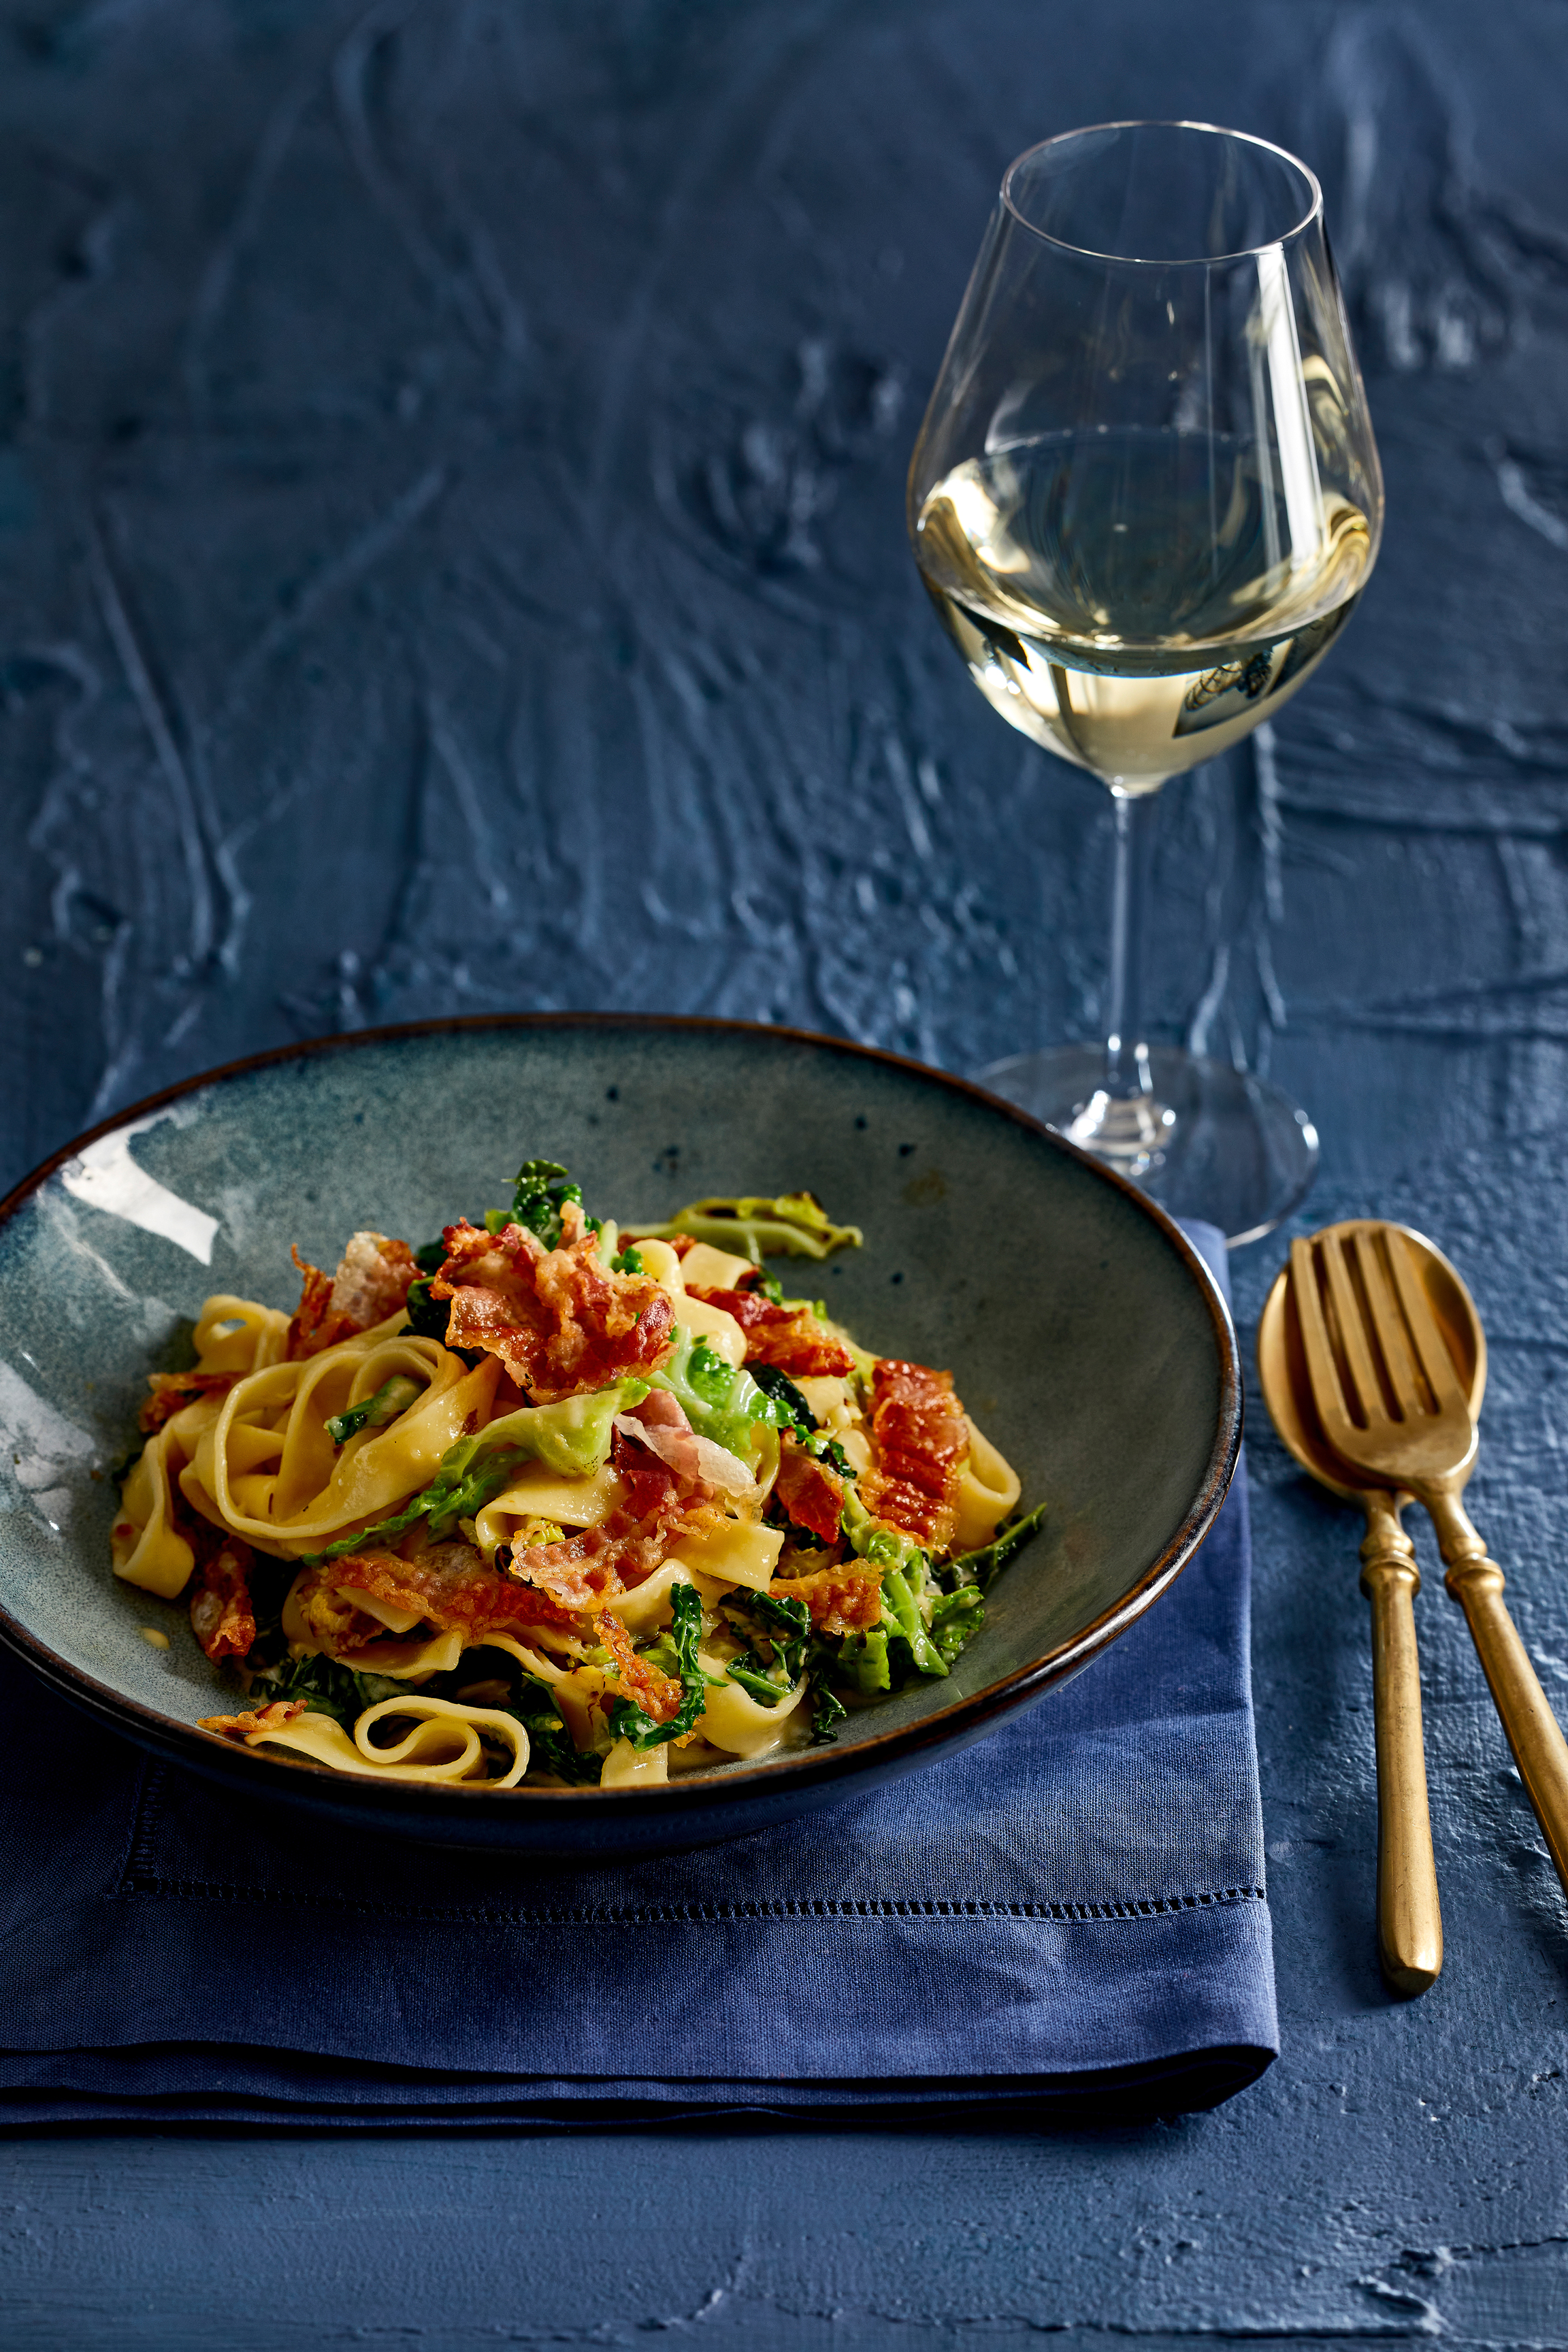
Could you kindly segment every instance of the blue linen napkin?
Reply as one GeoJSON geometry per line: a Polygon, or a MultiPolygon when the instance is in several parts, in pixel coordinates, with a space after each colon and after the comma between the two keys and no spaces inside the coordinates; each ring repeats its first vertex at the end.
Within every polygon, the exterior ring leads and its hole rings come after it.
{"type": "MultiPolygon", "coordinates": [[[[1279,2047],[1249,1681],[1247,1501],[1240,1471],[1215,1531],[1162,1601],[1070,1686],[965,1753],[807,1819],[686,1855],[585,1868],[510,1863],[341,1835],[289,1809],[237,1803],[175,1769],[140,1757],[0,1659],[9,1768],[0,1789],[0,2120],[13,2126],[114,2121],[402,2126],[596,2125],[742,2114],[816,2118],[1018,2113],[1058,2120],[1111,2119],[1211,2105],[1257,2077],[1279,2047]]],[[[1197,1226],[1193,1236],[1225,1281],[1221,1236],[1197,1226]]]]}

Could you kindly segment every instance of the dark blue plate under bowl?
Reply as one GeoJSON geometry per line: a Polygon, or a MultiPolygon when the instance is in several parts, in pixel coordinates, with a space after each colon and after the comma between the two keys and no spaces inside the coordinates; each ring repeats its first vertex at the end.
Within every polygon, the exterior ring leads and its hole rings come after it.
{"type": "Polygon", "coordinates": [[[51,1687],[136,1742],[226,1785],[425,1841],[563,1856],[689,1846],[744,1832],[932,1760],[982,1737],[1082,1669],[1158,1599],[1213,1526],[1237,1458],[1242,1402],[1235,1335],[1215,1283],[1182,1234],[1141,1194],[1010,1107],[931,1069],[834,1040],[744,1024],[563,1014],[432,1024],[332,1039],[238,1064],[153,1098],[66,1148],[0,1205],[0,1634],[51,1687]],[[993,1587],[985,1625],[952,1672],[852,1715],[835,1743],[681,1778],[657,1790],[480,1790],[352,1778],[204,1733],[196,1718],[235,1706],[235,1685],[202,1655],[184,1611],[116,1581],[109,1567],[113,1465],[132,1444],[145,1374],[215,1290],[291,1307],[298,1293],[289,1246],[329,1267],[357,1226],[424,1241],[453,1216],[504,1202],[519,1162],[535,1154],[566,1161],[600,1213],[653,1222],[699,1196],[811,1189],[867,1243],[816,1267],[793,1266],[865,1346],[952,1370],[959,1394],[1023,1475],[1025,1504],[1048,1503],[1047,1528],[993,1587]],[[171,1635],[167,1652],[141,1638],[149,1623],[171,1635]]]}

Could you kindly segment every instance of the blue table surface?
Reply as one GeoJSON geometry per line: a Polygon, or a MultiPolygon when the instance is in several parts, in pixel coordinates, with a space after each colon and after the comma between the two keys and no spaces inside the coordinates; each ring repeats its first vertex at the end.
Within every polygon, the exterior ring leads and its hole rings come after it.
{"type": "MultiPolygon", "coordinates": [[[[0,1172],[7,1180],[114,1106],[240,1052],[375,1021],[494,1008],[608,1005],[790,1019],[960,1067],[1097,1024],[1110,836],[1104,794],[998,724],[942,641],[907,559],[900,499],[908,450],[1003,164],[1033,139],[1085,120],[1186,113],[1276,136],[1321,172],[1388,478],[1387,545],[1355,625],[1274,734],[1171,792],[1159,855],[1152,989],[1165,1028],[1270,1070],[1318,1114],[1326,1150],[1308,1218],[1387,1213],[1432,1232],[1467,1271],[1489,1324],[1493,1372],[1475,1503],[1549,1688],[1568,1702],[1563,1550],[1568,741],[1562,696],[1568,598],[1568,12],[1552,0],[1396,8],[1271,0],[5,0],[0,6],[0,725],[8,852],[0,869],[0,1172]]],[[[1186,2346],[1194,2336],[1521,2347],[1568,2343],[1568,1916],[1423,1526],[1420,1623],[1447,1970],[1424,2000],[1392,2002],[1374,1969],[1370,1672],[1352,1519],[1306,1487],[1255,1412],[1256,1678],[1285,2050],[1259,2084],[1207,2118],[1063,2136],[722,2132],[588,2137],[56,2137],[0,2146],[0,2310],[9,2345],[618,2344],[657,2328],[752,2344],[954,2344],[984,2328],[1186,2346]]],[[[1282,1253],[1279,1237],[1235,1262],[1245,1332],[1282,1253]]]]}

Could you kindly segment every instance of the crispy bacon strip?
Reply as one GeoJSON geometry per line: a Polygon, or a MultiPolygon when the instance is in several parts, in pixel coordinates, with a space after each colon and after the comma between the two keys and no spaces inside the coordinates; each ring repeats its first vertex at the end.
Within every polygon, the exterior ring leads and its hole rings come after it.
{"type": "Polygon", "coordinates": [[[527,1581],[575,1616],[597,1616],[605,1610],[609,1601],[626,1590],[608,1540],[596,1528],[555,1544],[536,1546],[520,1555],[513,1553],[513,1568],[519,1579],[527,1581]]]}
{"type": "Polygon", "coordinates": [[[616,1429],[612,1433],[611,1463],[626,1493],[626,1509],[631,1518],[643,1524],[678,1511],[680,1483],[674,1469],[647,1447],[616,1429]]]}
{"type": "Polygon", "coordinates": [[[256,1642],[257,1629],[247,1579],[254,1554],[247,1545],[232,1538],[198,1565],[190,1604],[191,1625],[206,1656],[216,1662],[226,1656],[244,1657],[256,1642]]]}
{"type": "Polygon", "coordinates": [[[405,1305],[408,1289],[419,1272],[416,1262],[407,1244],[368,1230],[353,1234],[334,1276],[331,1304],[333,1311],[352,1316],[357,1328],[367,1329],[384,1320],[405,1305]]]}
{"type": "Polygon", "coordinates": [[[146,1434],[154,1434],[179,1411],[203,1395],[226,1392],[238,1375],[232,1373],[203,1373],[189,1371],[176,1374],[149,1374],[147,1382],[152,1394],[141,1406],[138,1416],[139,1426],[146,1434]]]}
{"type": "Polygon", "coordinates": [[[333,1317],[331,1310],[331,1280],[325,1273],[301,1257],[295,1244],[290,1252],[302,1277],[301,1299],[289,1328],[286,1348],[287,1360],[300,1360],[337,1342],[352,1329],[345,1318],[333,1317]]]}
{"type": "Polygon", "coordinates": [[[874,1569],[846,1564],[825,1567],[802,1577],[776,1581],[773,1589],[776,1596],[804,1601],[815,1625],[827,1633],[843,1634],[875,1627],[881,1621],[882,1606],[879,1575],[874,1569]]]}
{"type": "Polygon", "coordinates": [[[538,1402],[550,1402],[654,1366],[664,1352],[675,1319],[670,1297],[650,1276],[612,1274],[597,1259],[597,1238],[590,1233],[551,1253],[524,1227],[510,1223],[494,1236],[463,1221],[444,1230],[448,1256],[431,1286],[431,1297],[451,1299],[446,1344],[496,1353],[521,1389],[538,1402]]]}
{"type": "MultiPolygon", "coordinates": [[[[570,1612],[598,1614],[611,1599],[626,1589],[619,1571],[627,1539],[610,1531],[616,1513],[610,1523],[588,1528],[555,1543],[532,1545],[519,1550],[514,1543],[511,1557],[511,1576],[538,1589],[570,1612]]],[[[633,1535],[629,1544],[639,1547],[644,1539],[633,1535]]]]}
{"type": "Polygon", "coordinates": [[[247,1738],[259,1731],[277,1728],[295,1719],[306,1711],[305,1701],[272,1701],[260,1709],[199,1719],[200,1727],[215,1731],[243,1744],[247,1738]]]}
{"type": "Polygon", "coordinates": [[[648,1452],[667,1465],[685,1489],[700,1489],[705,1498],[712,1490],[704,1484],[699,1443],[683,1407],[670,1392],[656,1388],[635,1409],[616,1418],[614,1436],[628,1440],[633,1448],[648,1452]],[[638,1432],[648,1432],[647,1445],[639,1445],[638,1432]]]}
{"type": "Polygon", "coordinates": [[[295,1596],[303,1622],[316,1643],[333,1656],[348,1651],[357,1651],[388,1632],[382,1621],[313,1578],[300,1582],[295,1596]]]}
{"type": "Polygon", "coordinates": [[[786,1432],[783,1438],[780,1466],[774,1490],[791,1523],[818,1535],[825,1542],[833,1543],[839,1536],[846,1484],[839,1475],[812,1454],[793,1433],[786,1432]]]}
{"type": "Polygon", "coordinates": [[[693,1512],[689,1500],[673,1495],[658,1507],[657,1515],[639,1523],[627,1510],[614,1511],[605,1522],[556,1543],[522,1548],[513,1541],[510,1575],[526,1580],[570,1609],[597,1615],[616,1595],[642,1584],[661,1565],[673,1536],[687,1532],[714,1516],[710,1512],[693,1512]]]}
{"type": "Polygon", "coordinates": [[[877,1517],[910,1534],[933,1551],[950,1544],[956,1526],[956,1487],[969,1443],[963,1406],[953,1392],[951,1375],[904,1360],[879,1360],[873,1370],[871,1426],[878,1454],[878,1476],[865,1498],[877,1517]]]}
{"type": "Polygon", "coordinates": [[[673,1468],[684,1494],[702,1502],[720,1493],[753,1497],[757,1486],[750,1467],[731,1452],[695,1432],[679,1401],[667,1391],[656,1388],[628,1413],[616,1415],[616,1432],[639,1443],[673,1468]]]}
{"type": "Polygon", "coordinates": [[[423,1617],[439,1632],[458,1630],[469,1644],[481,1642],[487,1633],[542,1624],[572,1627],[574,1613],[543,1590],[500,1576],[469,1544],[457,1542],[433,1545],[408,1559],[384,1550],[348,1556],[309,1571],[296,1589],[296,1600],[305,1623],[321,1644],[339,1654],[345,1643],[357,1647],[384,1635],[386,1629],[374,1618],[352,1607],[352,1595],[358,1591],[423,1617]],[[349,1596],[348,1607],[336,1596],[349,1596]]]}
{"type": "Polygon", "coordinates": [[[670,1721],[679,1710],[683,1694],[681,1681],[669,1675],[636,1653],[631,1634],[613,1612],[606,1612],[598,1622],[600,1638],[612,1653],[622,1694],[631,1698],[652,1720],[661,1723],[670,1721]]]}
{"type": "Polygon", "coordinates": [[[353,1235],[331,1278],[302,1258],[295,1245],[291,1255],[303,1277],[301,1300],[289,1327],[286,1351],[287,1360],[301,1360],[385,1319],[405,1305],[409,1286],[419,1270],[407,1244],[366,1230],[353,1235]]]}
{"type": "Polygon", "coordinates": [[[754,1290],[696,1289],[690,1294],[726,1311],[739,1323],[746,1338],[746,1361],[770,1364],[795,1378],[845,1373],[854,1370],[855,1358],[846,1344],[832,1335],[810,1308],[780,1307],[754,1290]]]}

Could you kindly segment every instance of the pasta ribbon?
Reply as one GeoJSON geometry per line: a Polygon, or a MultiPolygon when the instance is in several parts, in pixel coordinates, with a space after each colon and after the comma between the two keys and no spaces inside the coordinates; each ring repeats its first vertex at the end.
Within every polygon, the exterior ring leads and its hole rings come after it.
{"type": "Polygon", "coordinates": [[[290,1319],[287,1313],[230,1294],[216,1294],[205,1299],[193,1333],[199,1372],[246,1374],[280,1361],[286,1349],[290,1319]]]}
{"type": "Polygon", "coordinates": [[[630,1590],[613,1595],[607,1604],[633,1636],[639,1639],[671,1622],[673,1613],[672,1591],[677,1584],[692,1581],[690,1567],[684,1559],[669,1559],[642,1582],[630,1590]]]}
{"type": "MultiPolygon", "coordinates": [[[[512,1656],[530,1675],[552,1686],[567,1679],[574,1668],[563,1666],[556,1660],[504,1633],[488,1633],[480,1647],[496,1649],[512,1656]]],[[[551,1641],[571,1656],[580,1655],[583,1645],[576,1637],[552,1628],[551,1641]]]]}
{"type": "MultiPolygon", "coordinates": [[[[678,1321],[738,1370],[745,1362],[747,1345],[745,1334],[738,1321],[728,1311],[690,1295],[687,1283],[687,1265],[666,1240],[650,1239],[635,1244],[645,1272],[664,1288],[676,1306],[678,1321]]],[[[747,1260],[725,1261],[739,1265],[743,1272],[751,1271],[747,1260]]],[[[721,1255],[710,1249],[705,1255],[712,1260],[721,1255]]]]}
{"type": "MultiPolygon", "coordinates": [[[[191,1500],[184,1480],[203,1440],[217,1422],[224,1401],[221,1394],[208,1394],[180,1409],[151,1437],[125,1480],[110,1538],[113,1571],[121,1580],[171,1600],[183,1591],[195,1564],[193,1547],[173,1524],[173,1485],[191,1500]]],[[[205,1301],[192,1334],[197,1357],[192,1374],[198,1378],[244,1377],[281,1361],[290,1323],[288,1314],[232,1294],[214,1294],[205,1301]]],[[[275,1444],[253,1450],[245,1470],[278,1450],[275,1444]]],[[[222,1515],[210,1501],[196,1503],[205,1517],[224,1525],[222,1515]]]]}
{"type": "Polygon", "coordinates": [[[180,1481],[200,1442],[218,1419],[223,1399],[210,1394],[197,1399],[174,1415],[148,1442],[126,1478],[110,1536],[112,1567],[118,1578],[168,1600],[182,1593],[195,1563],[193,1547],[173,1524],[172,1485],[180,1481]]]}
{"type": "Polygon", "coordinates": [[[658,1785],[668,1782],[669,1753],[668,1744],[638,1750],[628,1739],[616,1739],[605,1760],[600,1783],[600,1787],[624,1787],[658,1785]]]}
{"type": "MultiPolygon", "coordinates": [[[[806,1681],[803,1678],[773,1706],[757,1700],[737,1684],[726,1680],[710,1685],[702,1715],[698,1718],[697,1729],[712,1746],[735,1756],[756,1757],[784,1743],[789,1721],[805,1696],[806,1681]]],[[[723,1675],[724,1663],[700,1654],[700,1662],[708,1675],[723,1675]]]]}
{"type": "Polygon", "coordinates": [[[956,1549],[966,1550],[981,1548],[991,1540],[996,1528],[1016,1506],[1021,1493],[1021,1481],[1010,1464],[976,1426],[972,1418],[967,1420],[970,1451],[959,1476],[955,1498],[957,1517],[953,1542],[956,1549]]]}
{"type": "Polygon", "coordinates": [[[595,1748],[604,1728],[603,1703],[605,1687],[605,1675],[601,1668],[582,1664],[559,1679],[551,1681],[552,1696],[577,1748],[585,1751],[595,1748]]]}
{"type": "MultiPolygon", "coordinates": [[[[731,1290],[741,1287],[754,1271],[752,1259],[727,1252],[706,1242],[697,1241],[680,1262],[683,1283],[701,1291],[731,1290]]],[[[647,1242],[637,1244],[644,1253],[662,1244],[647,1242]]]]}
{"type": "Polygon", "coordinates": [[[499,1710],[468,1706],[459,1702],[415,1695],[381,1701],[358,1717],[352,1740],[331,1716],[310,1711],[286,1724],[247,1734],[246,1746],[276,1745],[343,1771],[409,1781],[458,1783],[491,1790],[516,1786],[527,1769],[530,1749],[527,1731],[515,1717],[499,1710]],[[376,1744],[371,1736],[374,1727],[391,1717],[412,1720],[406,1733],[390,1745],[376,1744]],[[510,1751],[511,1762],[503,1774],[492,1773],[480,1732],[510,1751]]]}
{"type": "Polygon", "coordinates": [[[737,1519],[723,1519],[700,1532],[684,1537],[670,1548],[669,1558],[710,1580],[762,1591],[770,1585],[784,1543],[784,1530],[737,1519]]]}
{"type": "Polygon", "coordinates": [[[300,1361],[270,1365],[242,1379],[230,1390],[181,1483],[191,1505],[262,1549],[284,1558],[310,1551],[383,1516],[429,1483],[441,1458],[465,1431],[486,1421],[500,1369],[489,1356],[471,1370],[437,1341],[404,1333],[394,1338],[384,1324],[300,1361]],[[326,1422],[374,1393],[395,1374],[414,1380],[423,1387],[421,1398],[383,1428],[363,1430],[339,1449],[326,1430],[326,1422]]]}
{"type": "Polygon", "coordinates": [[[658,1284],[678,1304],[685,1305],[687,1293],[680,1257],[666,1240],[649,1239],[634,1244],[642,1262],[644,1272],[658,1284]]]}
{"type": "Polygon", "coordinates": [[[359,1670],[397,1680],[413,1682],[454,1670],[458,1664],[464,1646],[461,1634],[454,1629],[416,1641],[397,1642],[375,1642],[374,1648],[355,1654],[340,1653],[342,1662],[359,1670]]]}
{"type": "Polygon", "coordinates": [[[625,1486],[607,1462],[588,1476],[565,1476],[543,1462],[527,1463],[509,1486],[477,1514],[474,1525],[478,1548],[488,1556],[510,1540],[530,1517],[539,1517],[578,1529],[598,1524],[626,1501],[625,1486]]]}

